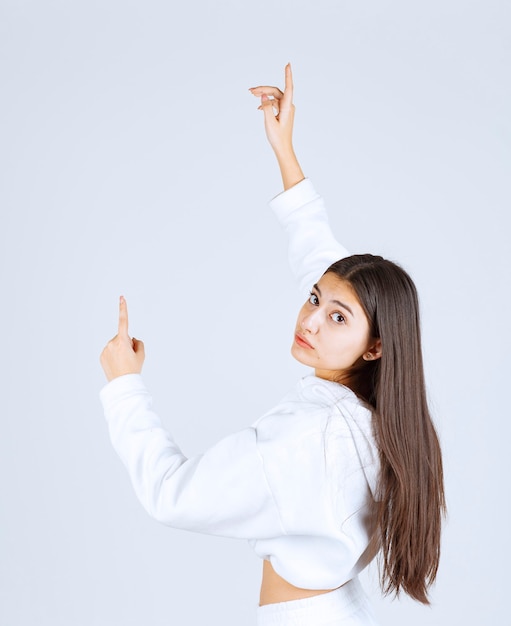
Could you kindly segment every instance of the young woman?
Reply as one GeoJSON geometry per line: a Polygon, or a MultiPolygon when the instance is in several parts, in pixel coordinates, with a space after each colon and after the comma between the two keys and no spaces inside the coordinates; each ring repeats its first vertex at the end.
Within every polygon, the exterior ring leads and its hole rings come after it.
{"type": "Polygon", "coordinates": [[[100,393],[114,446],[126,466],[139,499],[152,517],[173,527],[248,540],[263,562],[263,575],[257,619],[259,625],[376,625],[369,604],[356,576],[380,551],[382,588],[385,593],[403,591],[420,602],[428,603],[427,592],[436,575],[439,558],[440,528],[444,502],[441,455],[438,440],[427,407],[423,373],[417,295],[412,280],[398,265],[369,254],[350,256],[333,238],[321,199],[301,171],[292,146],[293,113],[291,68],[287,65],[284,92],[273,86],[250,89],[261,100],[266,132],[280,167],[285,191],[270,203],[289,235],[291,264],[300,282],[310,293],[298,315],[291,354],[300,362],[314,369],[276,406],[250,427],[226,438],[200,456],[187,460],[152,409],[150,396],[140,377],[144,356],[143,343],[129,336],[126,301],[121,296],[118,333],[106,346],[100,359],[109,382],[100,393]]]}

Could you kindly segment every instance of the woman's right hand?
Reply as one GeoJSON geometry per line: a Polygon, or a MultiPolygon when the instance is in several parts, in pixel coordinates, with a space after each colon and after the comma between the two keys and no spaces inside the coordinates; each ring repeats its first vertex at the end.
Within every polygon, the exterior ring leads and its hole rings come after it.
{"type": "Polygon", "coordinates": [[[141,372],[145,356],[144,345],[142,341],[130,337],[128,333],[128,317],[127,304],[125,298],[121,295],[119,305],[119,311],[118,334],[111,340],[107,344],[101,354],[100,361],[108,381],[123,375],[136,373],[137,374],[141,372]]]}
{"type": "Polygon", "coordinates": [[[288,63],[285,68],[285,88],[283,93],[278,87],[272,86],[261,86],[250,88],[251,93],[255,96],[261,98],[261,104],[259,108],[264,111],[265,132],[272,147],[276,153],[287,150],[292,149],[292,139],[294,115],[295,107],[293,103],[293,87],[291,66],[288,63]]]}
{"type": "Polygon", "coordinates": [[[304,176],[294,153],[292,142],[293,128],[295,107],[293,103],[293,84],[291,67],[289,63],[285,69],[285,88],[283,93],[278,87],[270,86],[261,86],[250,88],[252,95],[262,98],[259,109],[263,109],[266,134],[278,160],[284,186],[284,189],[288,189],[303,180],[304,176]]]}

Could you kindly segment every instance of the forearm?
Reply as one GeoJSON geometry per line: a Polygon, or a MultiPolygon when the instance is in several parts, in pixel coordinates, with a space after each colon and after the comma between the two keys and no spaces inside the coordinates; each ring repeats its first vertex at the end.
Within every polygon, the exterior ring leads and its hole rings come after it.
{"type": "Polygon", "coordinates": [[[278,511],[265,472],[258,446],[255,427],[245,428],[223,439],[200,455],[186,459],[169,431],[165,429],[152,407],[152,400],[140,376],[132,374],[115,378],[100,393],[113,446],[126,467],[137,496],[144,507],[153,518],[172,527],[210,534],[245,539],[260,537],[274,537],[283,532],[278,511]]]}
{"type": "Polygon", "coordinates": [[[274,150],[280,170],[283,182],[284,190],[287,190],[295,185],[305,178],[302,170],[293,149],[292,144],[284,148],[276,149],[274,150]]]}

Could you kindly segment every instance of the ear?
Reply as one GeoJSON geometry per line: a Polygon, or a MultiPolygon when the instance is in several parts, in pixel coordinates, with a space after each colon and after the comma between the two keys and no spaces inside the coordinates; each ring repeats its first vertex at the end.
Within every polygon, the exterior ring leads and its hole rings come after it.
{"type": "Polygon", "coordinates": [[[368,361],[372,361],[376,360],[380,358],[382,353],[381,346],[381,339],[377,338],[374,343],[370,344],[362,356],[363,360],[368,361]]]}

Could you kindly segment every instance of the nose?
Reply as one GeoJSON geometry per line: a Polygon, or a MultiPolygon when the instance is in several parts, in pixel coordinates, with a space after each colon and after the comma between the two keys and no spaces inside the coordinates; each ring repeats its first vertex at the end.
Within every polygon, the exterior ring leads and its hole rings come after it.
{"type": "Polygon", "coordinates": [[[320,310],[316,310],[313,312],[303,316],[300,322],[300,326],[304,332],[307,332],[311,334],[315,334],[318,332],[320,324],[320,310]]]}

